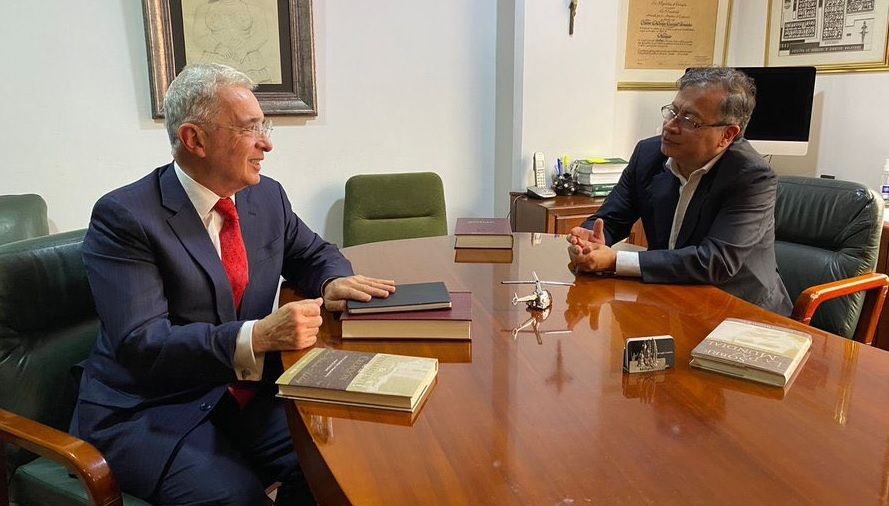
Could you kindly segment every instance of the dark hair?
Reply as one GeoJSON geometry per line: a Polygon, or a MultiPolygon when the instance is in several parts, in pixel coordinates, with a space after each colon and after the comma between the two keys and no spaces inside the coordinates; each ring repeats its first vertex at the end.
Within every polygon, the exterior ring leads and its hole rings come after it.
{"type": "Polygon", "coordinates": [[[719,88],[727,93],[720,106],[721,121],[739,125],[740,129],[739,137],[743,136],[756,104],[756,88],[753,80],[741,71],[726,67],[710,67],[706,68],[691,68],[677,81],[677,85],[680,90],[690,87],[709,88],[719,88]]]}

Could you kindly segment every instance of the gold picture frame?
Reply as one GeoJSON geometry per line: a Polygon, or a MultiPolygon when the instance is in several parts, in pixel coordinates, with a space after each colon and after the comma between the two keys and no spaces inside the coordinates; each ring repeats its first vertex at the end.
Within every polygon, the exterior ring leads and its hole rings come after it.
{"type": "Polygon", "coordinates": [[[163,97],[171,81],[186,64],[199,62],[228,64],[249,75],[258,85],[254,92],[265,115],[317,115],[311,0],[241,0],[226,2],[215,0],[143,0],[143,11],[148,59],[152,113],[153,118],[163,118],[163,97]]]}
{"type": "Polygon", "coordinates": [[[882,71],[889,70],[889,0],[847,0],[842,3],[842,12],[825,13],[825,6],[814,0],[769,0],[766,37],[765,66],[815,66],[818,72],[828,73],[882,71]]]}
{"type": "Polygon", "coordinates": [[[617,61],[617,90],[674,90],[676,81],[688,67],[724,65],[726,61],[733,0],[675,0],[668,2],[661,0],[620,0],[620,28],[617,61]]]}

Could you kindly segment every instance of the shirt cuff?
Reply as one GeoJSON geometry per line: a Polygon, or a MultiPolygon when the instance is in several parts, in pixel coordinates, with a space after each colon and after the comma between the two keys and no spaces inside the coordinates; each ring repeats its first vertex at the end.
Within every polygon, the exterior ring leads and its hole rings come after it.
{"type": "Polygon", "coordinates": [[[634,251],[617,251],[615,274],[620,276],[637,277],[641,277],[641,270],[639,262],[639,253],[634,251]]]}
{"type": "Polygon", "coordinates": [[[241,327],[237,336],[236,346],[233,361],[235,373],[238,380],[259,381],[262,377],[264,366],[264,353],[254,354],[252,346],[252,334],[255,320],[245,321],[241,327]]]}

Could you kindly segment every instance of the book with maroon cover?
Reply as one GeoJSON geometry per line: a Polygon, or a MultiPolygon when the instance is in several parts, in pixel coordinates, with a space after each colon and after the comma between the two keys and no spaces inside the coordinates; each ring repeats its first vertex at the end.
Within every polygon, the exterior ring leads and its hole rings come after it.
{"type": "Polygon", "coordinates": [[[513,245],[513,237],[508,220],[504,218],[458,218],[455,229],[456,240],[454,248],[494,248],[511,249],[513,245]]]}
{"type": "Polygon", "coordinates": [[[436,339],[469,340],[471,324],[471,292],[450,292],[452,304],[451,309],[423,311],[395,312],[372,314],[364,314],[342,313],[341,318],[343,339],[436,339]]]}

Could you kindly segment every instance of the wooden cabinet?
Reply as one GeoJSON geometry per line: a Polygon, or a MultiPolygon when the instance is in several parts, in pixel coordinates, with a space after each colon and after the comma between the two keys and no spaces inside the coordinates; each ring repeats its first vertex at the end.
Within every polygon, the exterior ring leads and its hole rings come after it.
{"type": "MultiPolygon", "coordinates": [[[[523,193],[513,192],[510,196],[510,223],[514,232],[540,232],[556,234],[567,234],[573,227],[581,225],[591,215],[597,211],[604,201],[602,197],[589,197],[577,195],[567,196],[559,196],[549,199],[533,199],[523,193]]],[[[645,247],[647,246],[640,220],[634,226],[628,239],[629,243],[645,247]]]]}

